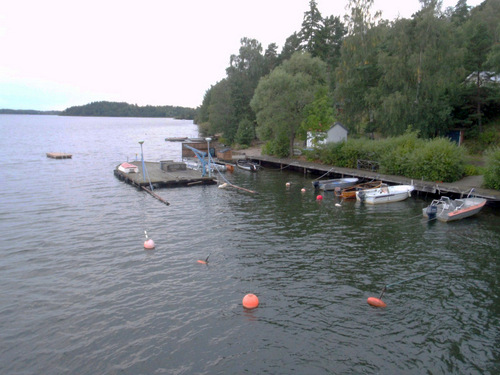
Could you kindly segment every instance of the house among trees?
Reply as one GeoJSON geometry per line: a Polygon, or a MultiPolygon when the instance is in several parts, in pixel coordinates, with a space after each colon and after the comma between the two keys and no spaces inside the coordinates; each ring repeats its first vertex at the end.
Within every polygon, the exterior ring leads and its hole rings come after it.
{"type": "Polygon", "coordinates": [[[348,131],[340,122],[336,122],[327,132],[307,132],[307,142],[306,144],[307,148],[312,148],[319,145],[331,143],[335,143],[342,142],[347,140],[348,131]]]}
{"type": "Polygon", "coordinates": [[[479,74],[477,71],[472,73],[468,76],[467,77],[465,81],[468,83],[472,83],[475,84],[479,83],[479,86],[487,85],[492,84],[500,84],[500,74],[498,74],[494,72],[484,71],[479,72],[479,74]]]}

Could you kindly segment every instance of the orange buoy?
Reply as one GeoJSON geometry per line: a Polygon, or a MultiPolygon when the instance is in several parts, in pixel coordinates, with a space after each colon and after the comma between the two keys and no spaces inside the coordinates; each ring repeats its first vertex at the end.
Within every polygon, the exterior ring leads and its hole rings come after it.
{"type": "Polygon", "coordinates": [[[367,299],[367,303],[371,305],[371,306],[384,308],[387,306],[385,302],[384,303],[381,299],[374,297],[370,297],[367,299]]]}
{"type": "Polygon", "coordinates": [[[249,294],[245,295],[242,301],[243,306],[247,309],[253,309],[257,307],[258,307],[259,303],[258,297],[256,295],[252,294],[249,294]]]}
{"type": "Polygon", "coordinates": [[[154,249],[155,248],[155,244],[153,240],[151,239],[149,239],[144,242],[144,248],[148,250],[154,249]]]}
{"type": "Polygon", "coordinates": [[[286,182],[286,187],[290,187],[291,185],[291,183],[290,182],[286,182]]]}
{"type": "Polygon", "coordinates": [[[302,193],[306,192],[306,190],[307,189],[303,188],[301,190],[302,193]]]}
{"type": "Polygon", "coordinates": [[[322,195],[318,195],[316,198],[317,201],[318,199],[318,201],[323,199],[323,196],[322,195]]]}
{"type": "Polygon", "coordinates": [[[208,264],[208,260],[211,254],[211,252],[206,258],[205,260],[198,260],[197,262],[201,264],[208,264]]]}

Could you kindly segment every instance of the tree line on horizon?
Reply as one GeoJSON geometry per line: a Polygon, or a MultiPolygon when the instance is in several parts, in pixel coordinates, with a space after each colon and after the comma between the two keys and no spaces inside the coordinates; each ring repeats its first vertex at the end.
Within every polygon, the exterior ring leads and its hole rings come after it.
{"type": "Polygon", "coordinates": [[[62,116],[88,116],[111,117],[132,117],[169,118],[193,120],[195,118],[196,110],[192,108],[173,106],[153,106],[149,105],[145,106],[139,106],[136,104],[130,104],[123,102],[117,102],[99,101],[80,106],[70,107],[59,113],[62,116]]]}
{"type": "Polygon", "coordinates": [[[459,0],[455,6],[442,10],[440,0],[420,0],[421,9],[409,19],[384,20],[379,12],[372,12],[373,0],[349,0],[346,15],[343,20],[338,16],[322,17],[315,0],[309,0],[309,9],[305,12],[300,30],[289,36],[280,52],[276,43],[272,43],[264,50],[257,40],[245,37],[241,39],[239,54],[230,56],[225,78],[211,86],[206,92],[195,119],[203,134],[222,134],[226,143],[247,145],[255,138],[266,141],[270,153],[282,156],[291,155],[295,140],[304,140],[308,131],[317,132],[326,131],[335,121],[339,121],[354,135],[367,136],[377,133],[383,136],[396,136],[412,130],[427,138],[443,135],[451,129],[459,128],[471,133],[482,133],[484,124],[500,116],[500,0],[487,0],[475,7],[468,6],[465,0],[459,0]]]}

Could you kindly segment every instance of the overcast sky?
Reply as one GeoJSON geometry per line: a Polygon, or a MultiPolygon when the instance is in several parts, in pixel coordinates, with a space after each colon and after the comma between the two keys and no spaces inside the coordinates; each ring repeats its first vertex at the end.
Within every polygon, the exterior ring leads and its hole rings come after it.
{"type": "MultiPolygon", "coordinates": [[[[238,54],[241,37],[257,38],[265,50],[270,43],[277,43],[279,52],[287,37],[300,30],[304,14],[309,8],[309,0],[110,0],[5,0],[0,10],[0,108],[48,110],[62,110],[68,107],[103,100],[124,102],[141,105],[169,105],[191,107],[199,106],[207,89],[224,78],[231,54],[238,54]]],[[[382,10],[384,19],[408,18],[421,8],[418,0],[375,0],[374,10],[382,10]]],[[[347,0],[317,0],[318,8],[323,17],[333,15],[343,17],[347,0]]],[[[456,5],[458,0],[444,0],[444,7],[456,5]]],[[[468,0],[468,5],[475,6],[483,1],[468,0]]]]}

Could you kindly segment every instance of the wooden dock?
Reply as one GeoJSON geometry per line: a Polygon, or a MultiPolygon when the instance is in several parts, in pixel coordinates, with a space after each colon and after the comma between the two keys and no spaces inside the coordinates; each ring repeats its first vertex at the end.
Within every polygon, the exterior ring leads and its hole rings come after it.
{"type": "Polygon", "coordinates": [[[323,178],[357,177],[363,180],[381,180],[386,183],[391,184],[410,184],[414,186],[417,193],[423,193],[433,195],[446,195],[455,197],[466,196],[474,187],[474,195],[488,200],[488,205],[492,205],[496,206],[500,204],[500,191],[482,188],[478,179],[468,178],[452,183],[435,182],[420,180],[416,180],[404,177],[381,174],[376,171],[372,171],[361,169],[342,168],[328,165],[310,162],[292,158],[278,158],[266,155],[249,157],[249,159],[265,167],[277,169],[284,169],[297,171],[306,174],[314,175],[314,178],[325,175],[323,178]]]}
{"type": "Polygon", "coordinates": [[[46,155],[48,158],[57,159],[68,159],[72,158],[72,154],[63,153],[53,152],[48,152],[50,153],[46,153],[46,155]]]}
{"type": "Polygon", "coordinates": [[[155,188],[166,188],[186,186],[199,185],[216,184],[216,178],[207,176],[203,177],[201,171],[187,169],[184,163],[179,163],[171,161],[149,162],[144,162],[146,171],[144,180],[141,161],[128,162],[137,167],[137,172],[127,173],[120,169],[121,164],[116,167],[114,171],[115,176],[122,181],[140,188],[144,187],[148,188],[151,184],[155,188]]]}

